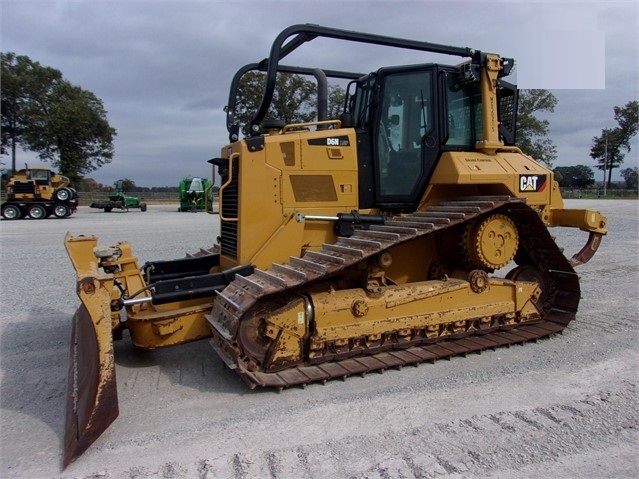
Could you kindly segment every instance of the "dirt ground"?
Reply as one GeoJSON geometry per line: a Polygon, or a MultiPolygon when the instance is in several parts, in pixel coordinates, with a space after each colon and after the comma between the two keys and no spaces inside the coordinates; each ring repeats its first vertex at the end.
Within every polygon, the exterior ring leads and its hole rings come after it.
{"type": "MultiPolygon", "coordinates": [[[[6,478],[368,478],[639,478],[638,446],[637,325],[639,270],[639,201],[622,200],[570,200],[568,207],[598,209],[608,217],[610,233],[591,262],[578,268],[583,297],[577,317],[562,334],[538,342],[396,370],[278,392],[251,390],[224,365],[206,341],[154,352],[134,352],[128,338],[116,343],[116,366],[120,408],[119,417],[88,451],[62,472],[61,465],[66,379],[71,318],[80,301],[75,294],[75,276],[63,246],[64,232],[98,235],[102,245],[127,240],[140,261],[171,259],[213,244],[218,228],[216,217],[201,213],[177,213],[177,205],[150,206],[148,212],[105,212],[83,208],[68,219],[1,221],[0,400],[0,476],[6,478]]],[[[587,235],[579,231],[556,229],[557,242],[571,255],[581,247],[587,235]]]]}

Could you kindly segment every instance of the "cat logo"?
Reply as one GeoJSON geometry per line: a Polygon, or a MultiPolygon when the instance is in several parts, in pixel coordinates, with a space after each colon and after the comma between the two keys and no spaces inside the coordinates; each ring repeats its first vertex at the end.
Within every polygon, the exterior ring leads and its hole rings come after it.
{"type": "Polygon", "coordinates": [[[546,184],[546,174],[542,175],[520,175],[519,180],[519,192],[541,192],[545,190],[546,184]]]}

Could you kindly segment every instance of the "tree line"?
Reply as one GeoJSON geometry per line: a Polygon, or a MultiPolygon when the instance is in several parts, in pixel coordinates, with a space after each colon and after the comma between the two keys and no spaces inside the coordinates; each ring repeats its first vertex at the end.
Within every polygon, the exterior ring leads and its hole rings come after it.
{"type": "MultiPolygon", "coordinates": [[[[59,70],[41,65],[27,57],[10,52],[0,54],[2,66],[1,111],[1,137],[0,154],[11,156],[11,170],[16,170],[16,151],[18,147],[36,153],[41,160],[47,161],[62,174],[70,178],[72,184],[86,191],[99,191],[109,187],[94,184],[86,175],[111,162],[114,154],[113,141],[117,133],[109,124],[103,102],[92,93],[68,82],[59,70]]],[[[551,167],[557,158],[557,149],[549,135],[549,120],[539,118],[539,113],[552,113],[557,104],[557,98],[547,89],[520,90],[517,112],[517,144],[523,152],[551,167]]],[[[598,169],[606,172],[608,186],[611,186],[612,171],[621,167],[626,154],[631,150],[630,141],[637,133],[639,103],[635,100],[614,108],[616,127],[602,129],[602,134],[592,139],[590,155],[598,169]]],[[[315,120],[317,112],[317,95],[315,83],[302,76],[293,74],[279,74],[268,116],[283,120],[287,123],[304,123],[315,120]]],[[[264,88],[264,74],[260,72],[249,72],[242,77],[238,90],[236,117],[244,127],[244,134],[252,116],[260,102],[264,88]]],[[[568,186],[584,187],[595,182],[592,170],[586,165],[556,168],[560,182],[568,186]]],[[[346,93],[339,85],[329,85],[328,112],[330,118],[337,118],[344,105],[346,93]]],[[[636,184],[637,168],[627,168],[620,171],[627,185],[636,184]]]]}
{"type": "MultiPolygon", "coordinates": [[[[129,178],[125,178],[118,180],[112,185],[104,185],[91,178],[83,178],[77,185],[78,191],[83,192],[107,192],[118,191],[126,193],[133,192],[173,193],[181,191],[179,186],[162,186],[144,187],[136,185],[135,181],[129,178]]],[[[218,187],[216,186],[212,186],[213,191],[217,191],[218,187]]]]}
{"type": "MultiPolygon", "coordinates": [[[[593,169],[585,165],[570,166],[556,167],[553,171],[560,187],[565,187],[581,189],[590,188],[594,187],[597,183],[593,169]]],[[[638,189],[639,170],[638,166],[631,168],[626,168],[620,171],[621,176],[623,180],[625,188],[634,190],[638,189]]],[[[612,183],[607,181],[607,188],[614,186],[612,183]]]]}

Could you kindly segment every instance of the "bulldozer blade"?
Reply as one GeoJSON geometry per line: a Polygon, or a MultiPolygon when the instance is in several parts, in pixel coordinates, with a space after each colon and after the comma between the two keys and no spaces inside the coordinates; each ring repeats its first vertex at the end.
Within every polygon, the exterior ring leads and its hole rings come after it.
{"type": "Polygon", "coordinates": [[[67,467],[71,462],[82,454],[109,426],[119,415],[113,345],[108,294],[95,278],[84,278],[78,282],[78,293],[83,302],[73,317],[73,321],[70,351],[70,359],[67,382],[66,412],[64,446],[63,468],[67,467]]]}

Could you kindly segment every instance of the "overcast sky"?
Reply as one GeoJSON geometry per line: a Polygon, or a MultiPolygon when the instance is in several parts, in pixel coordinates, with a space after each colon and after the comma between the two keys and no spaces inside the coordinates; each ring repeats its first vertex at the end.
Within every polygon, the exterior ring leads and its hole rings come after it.
{"type": "MultiPolygon", "coordinates": [[[[208,159],[219,155],[220,148],[228,142],[224,113],[230,82],[238,68],[266,57],[277,34],[291,24],[306,23],[478,49],[517,59],[515,79],[520,88],[549,88],[558,99],[558,106],[550,117],[550,135],[559,152],[555,166],[595,165],[589,156],[592,137],[600,135],[602,128],[615,127],[613,108],[639,98],[638,4],[635,0],[590,2],[568,1],[356,1],[240,1],[226,2],[177,0],[66,1],[0,0],[1,50],[27,56],[41,64],[60,70],[69,82],[92,92],[103,101],[111,126],[117,129],[113,162],[87,175],[108,186],[120,178],[130,178],[141,186],[175,186],[187,175],[211,177],[208,159]]],[[[349,47],[323,38],[304,46],[288,58],[286,64],[370,72],[382,66],[433,61],[457,64],[458,58],[433,57],[410,52],[400,55],[388,48],[367,46],[349,47]]],[[[632,150],[623,167],[637,166],[638,141],[635,137],[632,150]]],[[[19,150],[18,163],[39,163],[32,155],[19,150]]],[[[596,180],[603,174],[595,169],[596,180]]],[[[7,166],[10,157],[1,158],[7,166]]]]}

